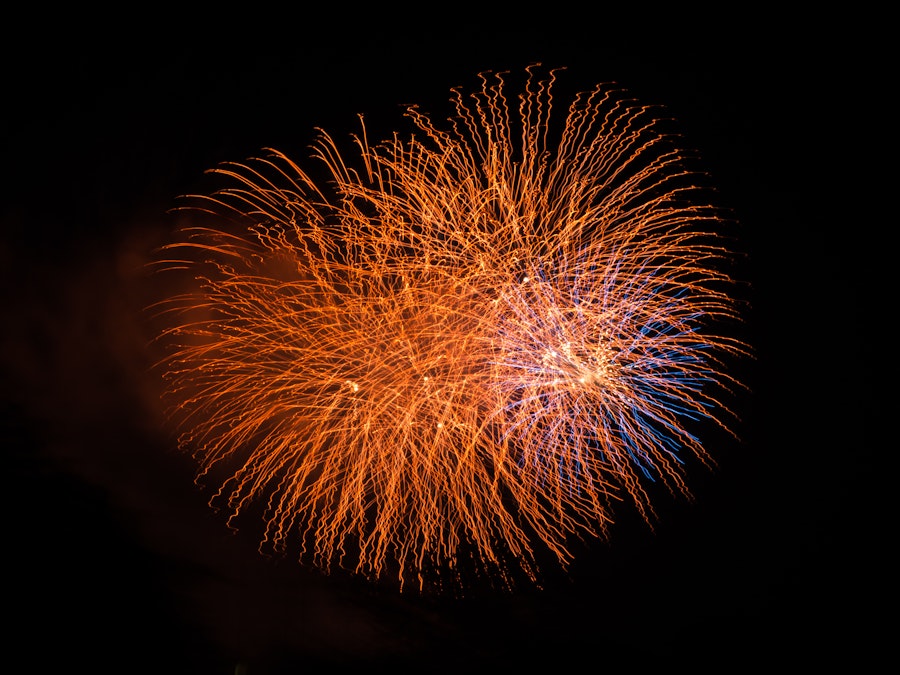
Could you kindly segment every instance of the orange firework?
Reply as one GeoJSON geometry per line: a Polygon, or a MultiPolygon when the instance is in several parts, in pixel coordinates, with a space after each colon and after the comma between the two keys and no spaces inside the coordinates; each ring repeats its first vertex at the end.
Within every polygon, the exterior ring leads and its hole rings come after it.
{"type": "Polygon", "coordinates": [[[167,248],[163,268],[187,270],[198,282],[194,289],[164,302],[172,326],[162,335],[173,348],[165,363],[182,445],[198,458],[202,476],[223,475],[215,500],[225,502],[235,516],[257,501],[265,503],[266,543],[282,550],[295,537],[303,558],[326,569],[338,564],[375,579],[388,573],[419,582],[455,567],[462,554],[508,581],[510,560],[534,579],[538,546],[566,565],[572,536],[602,536],[611,520],[610,502],[628,495],[647,519],[653,515],[643,481],[649,477],[683,493],[682,456],[707,456],[687,425],[728,412],[712,393],[730,383],[720,359],[745,351],[740,343],[715,334],[713,323],[736,316],[726,276],[715,268],[725,253],[713,235],[717,213],[702,201],[683,158],[649,109],[604,86],[576,96],[556,132],[551,115],[555,77],[529,73],[522,93],[512,102],[501,75],[484,75],[480,91],[454,94],[455,114],[443,128],[414,107],[407,111],[418,133],[371,146],[364,131],[354,140],[359,158],[350,163],[324,132],[312,153],[325,166],[328,180],[317,182],[282,153],[214,170],[231,185],[191,206],[213,217],[212,226],[185,228],[183,239],[167,248]]]}

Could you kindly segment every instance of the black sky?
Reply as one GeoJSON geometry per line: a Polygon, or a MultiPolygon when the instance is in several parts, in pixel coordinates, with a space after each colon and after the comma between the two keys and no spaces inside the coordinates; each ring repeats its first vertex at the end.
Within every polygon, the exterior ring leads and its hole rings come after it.
{"type": "Polygon", "coordinates": [[[836,87],[858,79],[843,44],[810,36],[799,23],[712,21],[708,25],[677,16],[649,27],[645,15],[607,20],[571,14],[514,21],[502,13],[431,19],[354,16],[336,9],[327,18],[273,15],[185,24],[155,20],[137,29],[31,31],[18,49],[4,49],[2,244],[0,250],[5,300],[2,387],[4,451],[8,461],[3,505],[8,597],[7,660],[31,662],[34,672],[78,668],[89,672],[288,673],[382,665],[425,672],[488,672],[528,666],[655,664],[728,671],[733,663],[808,665],[867,658],[884,634],[876,617],[886,599],[885,548],[874,491],[873,434],[866,421],[887,407],[868,396],[865,410],[846,404],[845,393],[866,390],[852,368],[823,363],[836,306],[854,307],[851,291],[834,280],[858,244],[835,247],[830,233],[838,189],[853,189],[835,177],[847,119],[835,105],[836,87]],[[713,436],[718,469],[691,471],[695,502],[663,498],[655,531],[623,512],[608,544],[587,544],[568,575],[551,576],[545,589],[503,594],[476,587],[466,598],[420,597],[258,555],[254,532],[231,534],[192,481],[193,467],[160,425],[139,309],[153,295],[139,266],[173,226],[167,213],[178,195],[203,187],[203,170],[274,146],[301,160],[318,126],[339,138],[356,130],[358,112],[385,134],[401,123],[402,103],[444,108],[451,86],[474,86],[482,70],[521,70],[535,62],[566,67],[572,89],[613,81],[672,113],[737,220],[750,302],[744,334],[758,356],[738,369],[753,393],[739,398],[741,443],[713,436]]]}

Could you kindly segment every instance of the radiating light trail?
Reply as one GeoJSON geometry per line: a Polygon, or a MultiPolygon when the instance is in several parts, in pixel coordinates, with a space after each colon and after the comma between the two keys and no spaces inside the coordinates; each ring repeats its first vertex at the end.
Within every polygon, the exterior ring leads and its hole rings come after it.
{"type": "Polygon", "coordinates": [[[164,362],[181,445],[196,456],[203,476],[222,478],[215,498],[236,516],[256,503],[265,503],[265,544],[282,550],[296,541],[301,558],[327,570],[338,564],[374,579],[388,574],[423,585],[453,570],[462,555],[507,582],[518,567],[536,581],[535,554],[539,547],[567,565],[573,537],[603,536],[612,521],[612,504],[626,496],[650,520],[649,479],[686,493],[683,464],[687,456],[709,459],[695,431],[705,419],[725,426],[729,412],[717,397],[734,384],[723,363],[747,349],[715,328],[738,317],[721,262],[730,255],[715,234],[722,222],[651,108],[639,105],[613,87],[601,86],[576,96],[563,119],[555,118],[554,73],[541,76],[529,68],[521,94],[511,99],[503,75],[482,75],[480,90],[454,93],[455,116],[441,126],[414,106],[407,111],[417,133],[371,145],[363,124],[351,161],[323,131],[312,153],[328,174],[318,182],[281,152],[213,170],[227,185],[211,196],[193,198],[188,208],[209,223],[186,228],[178,241],[166,247],[159,266],[196,278],[196,287],[159,305],[169,327],[159,338],[172,348],[164,362]]]}

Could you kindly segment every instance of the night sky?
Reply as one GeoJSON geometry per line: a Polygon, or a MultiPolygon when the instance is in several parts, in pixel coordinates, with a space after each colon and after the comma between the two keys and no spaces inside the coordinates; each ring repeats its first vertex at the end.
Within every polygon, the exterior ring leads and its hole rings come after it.
{"type": "Polygon", "coordinates": [[[5,489],[6,661],[32,664],[21,672],[272,674],[389,666],[397,672],[503,672],[521,668],[681,667],[727,672],[736,664],[799,666],[842,662],[863,665],[887,634],[877,616],[888,600],[885,532],[874,483],[876,444],[869,422],[887,408],[854,367],[871,353],[862,342],[854,354],[839,354],[858,329],[833,313],[862,311],[844,278],[858,249],[852,234],[837,247],[828,229],[838,207],[833,195],[852,188],[837,178],[847,116],[835,103],[836,85],[857,78],[841,44],[810,37],[796,25],[760,23],[735,35],[732,24],[702,26],[683,17],[649,32],[641,15],[604,20],[568,14],[515,21],[500,13],[432,20],[359,16],[344,6],[327,17],[245,16],[181,24],[178,17],[148,17],[145,30],[37,30],[15,50],[3,46],[1,272],[5,297],[0,366],[5,489]],[[208,188],[203,172],[223,161],[240,161],[272,146],[304,162],[318,126],[347,139],[363,113],[373,136],[404,128],[402,105],[445,110],[451,86],[475,87],[481,71],[520,70],[533,63],[566,67],[565,82],[573,90],[613,81],[672,114],[733,215],[748,308],[742,334],[757,356],[734,369],[751,391],[734,399],[740,442],[713,431],[705,442],[718,467],[690,467],[693,502],[659,493],[653,530],[623,507],[607,541],[575,545],[579,558],[565,574],[549,568],[543,589],[498,590],[478,579],[463,597],[427,596],[303,567],[292,557],[262,557],[252,522],[235,534],[207,504],[211,492],[193,484],[194,466],[162,423],[143,307],[155,296],[142,265],[175,228],[171,210],[178,195],[208,188]]]}

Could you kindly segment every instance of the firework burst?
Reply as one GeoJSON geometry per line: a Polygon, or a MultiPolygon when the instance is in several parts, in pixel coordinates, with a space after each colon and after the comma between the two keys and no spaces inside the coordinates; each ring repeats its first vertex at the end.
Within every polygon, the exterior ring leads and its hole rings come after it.
{"type": "Polygon", "coordinates": [[[552,114],[555,76],[529,73],[520,96],[510,100],[503,76],[486,74],[475,93],[454,92],[455,115],[442,127],[415,107],[407,111],[416,133],[371,146],[363,127],[351,162],[324,131],[312,152],[328,175],[318,182],[281,152],[214,170],[228,185],[211,196],[193,198],[189,210],[213,218],[209,227],[187,227],[158,263],[164,270],[184,270],[197,281],[194,290],[168,298],[160,307],[170,327],[160,337],[172,348],[164,362],[181,445],[196,456],[203,476],[222,476],[215,498],[236,516],[254,503],[265,503],[265,544],[281,550],[295,538],[302,558],[327,569],[337,564],[375,579],[389,573],[424,584],[433,575],[453,569],[463,554],[508,581],[510,563],[536,580],[535,552],[540,547],[566,565],[572,536],[602,536],[611,521],[611,503],[626,496],[651,520],[647,479],[686,493],[681,462],[688,455],[709,459],[690,426],[699,419],[721,423],[728,410],[714,396],[731,384],[721,359],[746,352],[742,344],[717,334],[712,326],[737,317],[719,261],[728,255],[714,234],[719,221],[685,166],[685,158],[650,109],[603,85],[575,97],[558,127],[552,114]]]}

